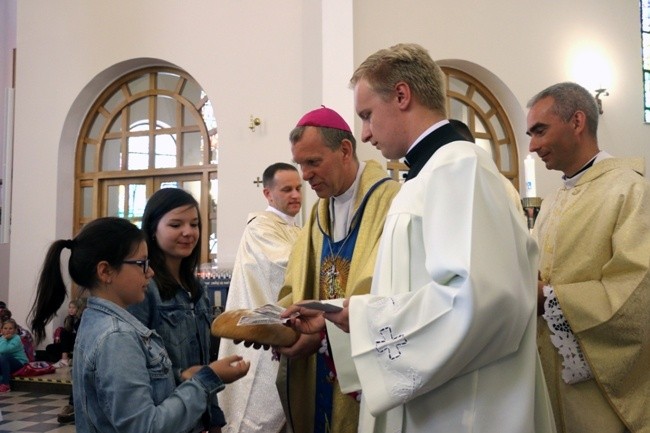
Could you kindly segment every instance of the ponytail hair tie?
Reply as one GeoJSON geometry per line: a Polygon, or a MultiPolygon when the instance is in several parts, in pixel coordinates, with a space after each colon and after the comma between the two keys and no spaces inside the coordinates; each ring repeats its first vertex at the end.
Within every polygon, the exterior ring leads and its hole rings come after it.
{"type": "Polygon", "coordinates": [[[75,244],[75,240],[73,239],[67,239],[69,240],[65,240],[63,244],[64,248],[67,248],[71,250],[75,244]]]}

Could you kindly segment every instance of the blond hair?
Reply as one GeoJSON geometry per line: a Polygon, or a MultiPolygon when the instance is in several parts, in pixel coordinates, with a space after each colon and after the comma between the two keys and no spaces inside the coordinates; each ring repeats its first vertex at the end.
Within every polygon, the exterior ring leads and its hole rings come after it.
{"type": "Polygon", "coordinates": [[[408,44],[399,44],[386,49],[382,49],[371,55],[357,68],[350,80],[350,84],[353,88],[361,79],[365,79],[373,90],[385,99],[394,94],[396,83],[403,82],[408,85],[414,98],[421,104],[441,114],[446,116],[446,99],[445,76],[441,69],[433,60],[425,49],[418,44],[410,43],[408,44]]]}

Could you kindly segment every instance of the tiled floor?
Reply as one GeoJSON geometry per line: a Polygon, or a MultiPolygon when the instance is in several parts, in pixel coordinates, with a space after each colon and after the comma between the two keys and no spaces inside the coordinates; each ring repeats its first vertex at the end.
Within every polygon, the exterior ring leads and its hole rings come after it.
{"type": "Polygon", "coordinates": [[[68,404],[70,388],[71,368],[67,367],[58,370],[52,374],[23,379],[21,381],[12,383],[12,391],[0,395],[0,411],[3,419],[0,423],[0,433],[12,432],[33,433],[75,433],[75,424],[62,425],[57,422],[57,416],[63,406],[68,404]]]}
{"type": "Polygon", "coordinates": [[[57,422],[57,415],[63,406],[68,404],[68,396],[64,394],[46,394],[38,392],[12,391],[8,393],[0,394],[0,410],[3,419],[0,423],[0,433],[12,432],[33,433],[72,433],[76,432],[74,424],[62,425],[57,422]]]}

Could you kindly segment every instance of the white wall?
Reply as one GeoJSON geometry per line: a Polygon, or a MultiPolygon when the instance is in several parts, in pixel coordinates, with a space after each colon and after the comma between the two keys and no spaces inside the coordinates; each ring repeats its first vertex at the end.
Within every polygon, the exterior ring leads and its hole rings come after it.
{"type": "MultiPolygon", "coordinates": [[[[8,166],[10,162],[7,157],[9,144],[7,139],[9,132],[5,119],[11,119],[11,113],[7,110],[11,100],[7,92],[11,91],[13,75],[13,51],[16,46],[16,0],[1,0],[0,5],[0,49],[0,178],[3,182],[0,186],[0,205],[4,214],[8,211],[7,205],[9,197],[9,189],[10,183],[8,166]]],[[[6,301],[8,297],[10,247],[8,241],[0,234],[0,300],[6,301]]],[[[4,227],[0,220],[0,233],[4,232],[4,227]]]]}
{"type": "MultiPolygon", "coordinates": [[[[220,263],[232,263],[247,212],[266,206],[260,191],[252,182],[270,162],[291,159],[287,135],[302,113],[324,103],[340,111],[348,121],[353,122],[352,94],[346,83],[355,66],[375,50],[400,42],[417,42],[427,47],[436,60],[467,65],[489,83],[508,110],[519,138],[520,157],[526,156],[525,103],[536,91],[556,82],[571,79],[568,64],[579,44],[594,44],[604,49],[615,71],[601,121],[601,146],[612,154],[650,156],[648,127],[642,123],[642,93],[638,1],[578,0],[571,2],[546,2],[519,0],[432,2],[428,0],[340,0],[314,1],[196,0],[190,3],[173,0],[116,0],[109,2],[82,2],[71,0],[21,0],[18,4],[18,64],[14,164],[14,195],[9,302],[20,322],[32,304],[39,265],[51,240],[71,236],[74,139],[82,118],[94,96],[117,71],[161,60],[185,69],[201,84],[215,105],[221,146],[219,177],[219,221],[220,263]],[[248,128],[250,115],[261,118],[262,124],[253,134],[248,128]]],[[[559,174],[546,172],[538,163],[538,193],[543,196],[559,184],[559,174]]],[[[360,158],[381,157],[367,145],[359,144],[360,158]]]]}
{"type": "Polygon", "coordinates": [[[233,261],[247,212],[267,206],[260,189],[252,183],[268,164],[277,161],[291,161],[288,132],[303,113],[321,103],[323,82],[311,73],[314,61],[322,65],[320,38],[307,33],[314,30],[304,22],[318,22],[322,13],[320,4],[295,0],[276,2],[202,0],[189,4],[172,0],[117,1],[88,3],[71,0],[44,1],[26,0],[18,3],[18,71],[15,130],[13,231],[11,240],[10,303],[18,320],[24,322],[33,299],[38,270],[48,245],[55,239],[71,237],[74,139],[94,95],[109,82],[109,74],[162,60],[188,71],[207,92],[214,105],[219,129],[220,150],[218,229],[223,261],[233,261]],[[262,118],[262,124],[253,134],[248,127],[250,115],[262,118]],[[304,45],[318,39],[318,44],[304,45]]]}
{"type": "MultiPolygon", "coordinates": [[[[610,95],[603,98],[604,114],[600,119],[599,134],[601,148],[617,156],[645,156],[647,169],[650,158],[650,128],[643,123],[640,24],[639,2],[635,0],[612,1],[577,0],[570,2],[527,0],[498,0],[490,1],[460,0],[453,2],[414,0],[403,2],[392,0],[356,0],[354,12],[355,46],[355,66],[376,50],[401,42],[417,42],[427,48],[434,59],[448,61],[458,59],[478,65],[497,77],[509,90],[496,92],[508,110],[517,134],[521,162],[527,153],[528,140],[525,134],[526,103],[535,93],[552,84],[563,81],[578,81],[572,74],[572,62],[585,49],[597,48],[601,50],[608,60],[613,73],[610,95]]],[[[560,184],[560,173],[547,171],[536,157],[537,191],[542,198],[560,184]]]]}

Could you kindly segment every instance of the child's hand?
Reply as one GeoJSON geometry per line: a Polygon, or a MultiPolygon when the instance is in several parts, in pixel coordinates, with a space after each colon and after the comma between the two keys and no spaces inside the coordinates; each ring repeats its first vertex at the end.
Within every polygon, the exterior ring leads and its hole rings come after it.
{"type": "Polygon", "coordinates": [[[250,367],[250,362],[246,361],[245,362],[241,356],[231,355],[217,360],[208,365],[221,379],[225,384],[231,383],[246,375],[250,367]]]}
{"type": "Polygon", "coordinates": [[[181,378],[183,381],[188,380],[197,372],[204,366],[200,365],[196,365],[198,366],[193,366],[181,372],[181,378]]]}

